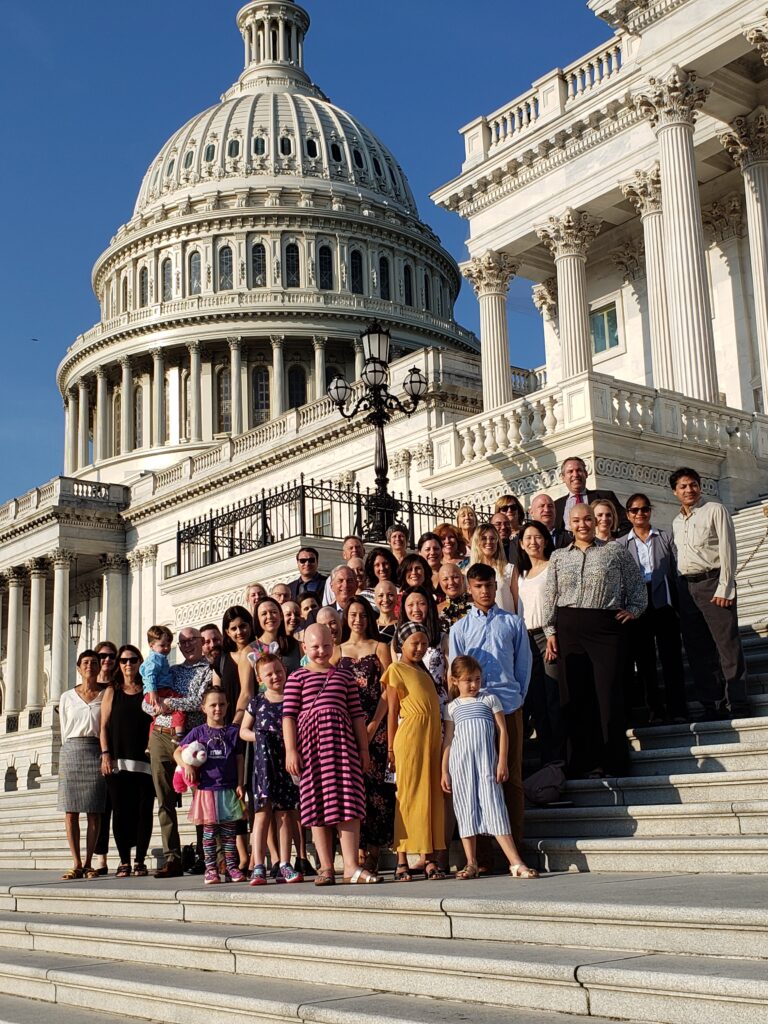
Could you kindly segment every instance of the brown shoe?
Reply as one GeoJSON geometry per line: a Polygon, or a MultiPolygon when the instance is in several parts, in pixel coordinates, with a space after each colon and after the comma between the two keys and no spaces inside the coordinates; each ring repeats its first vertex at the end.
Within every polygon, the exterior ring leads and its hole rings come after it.
{"type": "Polygon", "coordinates": [[[179,877],[183,875],[182,865],[178,858],[168,859],[163,867],[154,873],[154,878],[159,879],[179,877]]]}

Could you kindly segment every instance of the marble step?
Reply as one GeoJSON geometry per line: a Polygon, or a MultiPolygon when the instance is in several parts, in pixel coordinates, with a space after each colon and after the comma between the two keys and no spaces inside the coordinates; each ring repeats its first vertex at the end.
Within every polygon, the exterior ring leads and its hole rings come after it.
{"type": "MultiPolygon", "coordinates": [[[[68,941],[68,953],[37,949],[0,949],[0,992],[99,1011],[105,1006],[128,1017],[189,1024],[210,1024],[212,1005],[219,1019],[230,1024],[269,1020],[318,1021],[336,1024],[393,1020],[379,1005],[385,999],[406,998],[398,1020],[423,1022],[426,1005],[444,1020],[451,1020],[451,1004],[467,1018],[482,1021],[488,1009],[514,1010],[587,1015],[593,1018],[654,1021],[669,1024],[695,1019],[698,1024],[722,1024],[723,1019],[741,1024],[764,1024],[768,985],[763,963],[718,957],[685,957],[608,949],[495,944],[476,941],[378,936],[361,950],[358,938],[339,933],[239,932],[233,927],[219,931],[184,929],[190,948],[199,942],[194,969],[169,965],[178,946],[162,947],[145,925],[134,930],[134,940],[120,953],[115,940],[115,959],[84,957],[76,936],[68,941]],[[145,962],[165,948],[164,961],[145,962]]],[[[108,945],[102,937],[97,947],[101,953],[108,945]]],[[[124,932],[116,930],[115,939],[128,939],[124,932]]]]}
{"type": "Polygon", "coordinates": [[[679,805],[672,804],[573,808],[561,807],[534,809],[526,812],[525,831],[527,839],[555,837],[609,837],[716,836],[765,835],[768,831],[768,800],[748,802],[719,802],[679,805]]]}
{"type": "Polygon", "coordinates": [[[762,771],[768,773],[768,749],[763,743],[756,741],[752,743],[743,742],[719,743],[647,750],[631,751],[630,756],[631,774],[639,776],[729,772],[736,771],[762,771]]]}
{"type": "Polygon", "coordinates": [[[0,933],[4,947],[19,948],[22,943],[51,942],[77,937],[84,952],[103,940],[119,948],[103,954],[106,958],[134,940],[133,931],[149,928],[156,942],[180,929],[187,933],[182,943],[202,931],[273,935],[282,931],[342,932],[370,945],[378,935],[471,940],[508,944],[613,948],[618,950],[768,959],[768,894],[760,881],[750,876],[723,877],[715,887],[703,887],[696,876],[620,874],[589,875],[551,874],[529,884],[500,875],[479,880],[473,885],[452,881],[356,888],[338,886],[321,892],[310,885],[287,887],[272,885],[256,890],[240,887],[209,889],[193,878],[152,883],[140,880],[1,885],[0,933]]]}
{"type": "Polygon", "coordinates": [[[768,749],[768,716],[716,722],[695,722],[686,724],[640,727],[628,730],[627,735],[632,750],[662,750],[672,748],[690,748],[694,746],[735,743],[761,744],[768,749]]]}
{"type": "MultiPolygon", "coordinates": [[[[41,1024],[42,1020],[51,1015],[51,1004],[46,1002],[9,996],[0,996],[0,1024],[41,1024]]],[[[104,1012],[91,1011],[78,1008],[74,1009],[59,1004],[55,1010],[55,1024],[124,1024],[125,1016],[104,1012]]]]}
{"type": "Polygon", "coordinates": [[[678,805],[691,803],[760,801],[766,797],[766,773],[762,770],[720,772],[697,772],[675,775],[642,775],[594,780],[575,780],[567,782],[564,801],[579,807],[622,806],[669,804],[678,805]]]}
{"type": "Polygon", "coordinates": [[[538,857],[537,867],[546,871],[635,872],[659,872],[725,874],[768,873],[768,835],[755,836],[677,837],[672,836],[649,838],[569,838],[557,837],[526,840],[524,844],[529,860],[538,857]]]}

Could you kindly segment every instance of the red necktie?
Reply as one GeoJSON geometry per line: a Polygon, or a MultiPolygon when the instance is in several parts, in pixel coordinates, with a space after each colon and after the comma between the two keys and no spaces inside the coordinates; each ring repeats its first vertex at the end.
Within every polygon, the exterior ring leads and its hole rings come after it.
{"type": "Polygon", "coordinates": [[[579,504],[584,503],[584,499],[583,495],[580,493],[575,496],[575,503],[579,504]]]}

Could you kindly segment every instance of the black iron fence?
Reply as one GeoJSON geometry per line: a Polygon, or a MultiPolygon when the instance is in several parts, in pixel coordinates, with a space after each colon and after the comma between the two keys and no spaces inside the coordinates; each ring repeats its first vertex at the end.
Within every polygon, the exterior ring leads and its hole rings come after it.
{"type": "MultiPolygon", "coordinates": [[[[177,572],[181,574],[264,548],[277,542],[302,537],[340,540],[351,534],[370,541],[375,528],[380,501],[374,492],[356,487],[345,489],[320,481],[305,481],[302,475],[299,482],[262,492],[258,498],[246,500],[208,516],[180,525],[177,534],[177,572]]],[[[481,521],[490,518],[493,510],[465,502],[426,500],[409,494],[392,494],[387,502],[387,518],[403,524],[407,529],[410,546],[414,546],[420,535],[443,522],[455,523],[458,511],[463,505],[470,504],[481,521]]]]}

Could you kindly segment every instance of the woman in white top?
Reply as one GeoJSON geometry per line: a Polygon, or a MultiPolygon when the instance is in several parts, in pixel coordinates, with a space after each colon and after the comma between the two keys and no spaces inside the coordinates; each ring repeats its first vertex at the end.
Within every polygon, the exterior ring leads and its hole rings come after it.
{"type": "Polygon", "coordinates": [[[565,737],[557,661],[547,661],[547,641],[543,628],[546,617],[544,598],[550,557],[554,549],[551,533],[544,524],[534,520],[525,524],[518,537],[519,544],[518,559],[520,611],[528,631],[532,655],[531,678],[524,705],[524,717],[534,723],[542,766],[566,759],[565,737]]]}
{"type": "Polygon", "coordinates": [[[483,524],[477,528],[472,538],[469,562],[470,566],[479,562],[490,566],[495,569],[497,580],[497,593],[496,604],[504,610],[513,613],[517,613],[517,578],[516,567],[507,561],[500,535],[496,528],[490,524],[483,524]]]}
{"type": "Polygon", "coordinates": [[[58,709],[59,713],[62,744],[59,757],[58,809],[64,812],[68,844],[73,858],[73,868],[61,876],[66,880],[97,877],[98,873],[92,866],[92,859],[106,802],[106,783],[101,773],[100,738],[100,725],[103,691],[99,686],[100,663],[95,650],[85,650],[77,658],[77,669],[81,682],[61,695],[58,709]],[[86,858],[81,860],[80,836],[80,813],[87,814],[86,858]]]}
{"type": "Polygon", "coordinates": [[[591,503],[596,525],[595,534],[597,539],[607,543],[612,541],[616,538],[619,527],[619,517],[616,507],[612,501],[608,499],[600,498],[591,503]]]}

